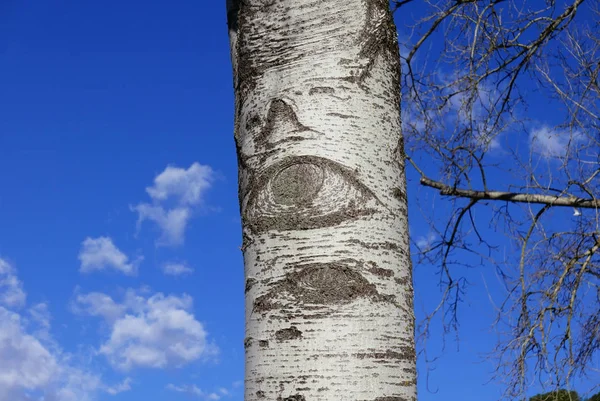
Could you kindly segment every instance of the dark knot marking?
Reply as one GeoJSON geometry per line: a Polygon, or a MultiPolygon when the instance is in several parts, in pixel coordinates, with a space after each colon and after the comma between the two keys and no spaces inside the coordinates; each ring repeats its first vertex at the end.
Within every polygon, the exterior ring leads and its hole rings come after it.
{"type": "Polygon", "coordinates": [[[350,302],[359,297],[375,295],[377,292],[374,285],[370,283],[357,271],[347,266],[340,264],[316,264],[306,266],[297,272],[290,274],[286,280],[286,289],[291,293],[305,302],[317,304],[333,304],[350,302]]]}
{"type": "MultiPolygon", "coordinates": [[[[256,298],[254,302],[254,311],[262,313],[281,307],[282,292],[292,297],[297,303],[317,305],[327,305],[346,304],[354,301],[359,298],[371,297],[377,300],[384,300],[377,290],[374,284],[370,283],[356,268],[349,267],[343,263],[321,263],[297,265],[296,271],[286,274],[285,278],[271,288],[269,292],[256,298]]],[[[290,328],[285,334],[302,335],[299,330],[290,328]]]]}
{"type": "Polygon", "coordinates": [[[357,179],[356,172],[347,168],[336,162],[323,158],[304,155],[286,158],[269,167],[259,174],[251,176],[247,186],[248,190],[242,195],[248,201],[242,201],[243,213],[247,227],[255,233],[273,230],[303,230],[335,226],[345,221],[375,214],[382,205],[373,192],[357,179]]]}
{"type": "Polygon", "coordinates": [[[299,394],[295,394],[297,395],[292,395],[284,398],[280,396],[280,397],[277,398],[277,401],[304,401],[306,400],[304,396],[299,394]]]}
{"type": "Polygon", "coordinates": [[[281,342],[289,340],[293,340],[298,339],[302,337],[302,331],[298,330],[296,326],[292,326],[290,327],[285,329],[281,329],[276,332],[275,335],[277,341],[281,342]]]}
{"type": "Polygon", "coordinates": [[[322,167],[314,164],[306,163],[295,163],[281,170],[274,178],[271,185],[271,189],[276,203],[286,205],[294,205],[310,203],[317,195],[321,189],[324,181],[324,173],[322,167]]]}
{"type": "MultiPolygon", "coordinates": [[[[290,141],[294,142],[305,138],[311,130],[300,122],[293,108],[282,99],[273,99],[270,104],[266,117],[265,123],[255,138],[257,146],[271,149],[276,146],[290,141]]],[[[246,129],[252,131],[260,125],[261,119],[257,116],[252,116],[246,124],[246,129]]]]}

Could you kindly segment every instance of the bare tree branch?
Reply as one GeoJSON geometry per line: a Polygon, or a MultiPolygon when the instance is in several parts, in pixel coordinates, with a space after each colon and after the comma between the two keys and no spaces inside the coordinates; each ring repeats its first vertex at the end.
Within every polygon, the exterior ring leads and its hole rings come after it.
{"type": "Polygon", "coordinates": [[[600,200],[584,198],[580,198],[572,196],[559,196],[525,193],[494,191],[481,191],[457,188],[433,180],[427,177],[421,177],[420,182],[422,185],[438,189],[440,194],[446,196],[453,196],[477,200],[491,200],[506,201],[518,203],[524,203],[539,204],[555,206],[564,206],[582,208],[600,208],[600,200]]]}

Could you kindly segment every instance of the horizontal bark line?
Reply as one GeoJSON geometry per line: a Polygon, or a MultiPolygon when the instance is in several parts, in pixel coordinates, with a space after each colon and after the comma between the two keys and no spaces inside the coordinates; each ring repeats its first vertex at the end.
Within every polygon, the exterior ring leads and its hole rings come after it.
{"type": "Polygon", "coordinates": [[[475,200],[495,200],[519,203],[524,203],[541,204],[554,206],[587,208],[600,208],[600,200],[570,196],[560,196],[526,193],[498,191],[482,191],[458,188],[436,181],[422,175],[420,181],[421,185],[437,189],[442,196],[452,196],[472,199],[475,200]]]}

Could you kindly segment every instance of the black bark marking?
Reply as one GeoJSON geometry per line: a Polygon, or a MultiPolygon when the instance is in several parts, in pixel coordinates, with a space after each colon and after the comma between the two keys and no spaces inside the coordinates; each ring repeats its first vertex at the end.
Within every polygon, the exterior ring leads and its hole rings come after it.
{"type": "Polygon", "coordinates": [[[260,133],[256,138],[258,145],[268,146],[270,141],[275,134],[286,135],[295,134],[309,130],[306,126],[302,125],[299,121],[296,114],[291,106],[281,99],[275,99],[271,101],[267,114],[266,122],[260,133]]]}
{"type": "Polygon", "coordinates": [[[405,293],[405,301],[408,309],[412,311],[413,309],[414,311],[414,303],[413,290],[411,286],[410,290],[405,293]]]}
{"type": "Polygon", "coordinates": [[[296,395],[292,395],[284,398],[280,396],[280,397],[277,398],[277,401],[306,401],[305,397],[303,395],[297,394],[296,395]]]}
{"type": "Polygon", "coordinates": [[[239,248],[243,251],[249,247],[250,245],[254,243],[254,240],[251,235],[244,230],[243,229],[242,238],[242,246],[239,248]]]}
{"type": "Polygon", "coordinates": [[[285,341],[298,339],[302,337],[302,332],[295,327],[296,326],[291,326],[290,328],[278,330],[275,334],[277,341],[281,342],[285,341]]]}
{"type": "Polygon", "coordinates": [[[262,348],[268,348],[269,346],[269,341],[267,340],[259,340],[259,346],[262,348]]]}
{"type": "Polygon", "coordinates": [[[411,282],[411,279],[412,278],[404,276],[406,277],[397,277],[394,279],[396,283],[397,283],[403,287],[407,285],[411,282]]]}
{"type": "Polygon", "coordinates": [[[392,194],[394,198],[398,200],[404,204],[406,202],[407,198],[405,190],[402,190],[402,189],[398,187],[394,187],[392,190],[392,194]]]}
{"type": "Polygon", "coordinates": [[[254,302],[253,308],[253,312],[262,313],[276,308],[280,306],[278,303],[271,302],[272,295],[270,291],[268,294],[257,297],[254,302]]]}
{"type": "MultiPolygon", "coordinates": [[[[264,124],[259,132],[252,136],[253,132],[247,132],[253,137],[257,148],[265,150],[258,156],[263,157],[270,152],[282,152],[284,148],[283,144],[294,142],[298,142],[307,139],[312,139],[322,134],[310,129],[302,124],[299,120],[292,106],[282,99],[275,98],[269,104],[268,109],[264,124]]],[[[254,123],[250,125],[253,129],[257,126],[254,123]]]]}
{"type": "Polygon", "coordinates": [[[264,58],[264,54],[256,50],[261,48],[264,43],[269,40],[261,28],[263,28],[262,24],[257,24],[257,21],[261,21],[259,13],[268,13],[270,6],[274,5],[275,1],[273,0],[254,2],[246,0],[227,0],[228,20],[228,27],[238,33],[237,46],[235,50],[237,57],[237,76],[238,94],[240,99],[246,98],[247,94],[255,88],[257,80],[271,65],[264,58]]]}
{"type": "Polygon", "coordinates": [[[366,20],[362,30],[358,36],[357,41],[361,49],[358,56],[367,60],[359,73],[351,76],[345,77],[346,81],[357,84],[364,89],[368,88],[361,84],[368,78],[378,56],[380,56],[386,59],[386,65],[391,65],[394,71],[389,76],[396,81],[393,88],[394,92],[394,97],[399,105],[400,97],[399,79],[400,63],[399,49],[397,39],[396,28],[393,21],[393,17],[389,9],[389,2],[386,0],[374,0],[366,2],[366,20]]]}
{"type": "Polygon", "coordinates": [[[367,3],[366,21],[362,31],[358,36],[358,40],[361,46],[360,56],[373,60],[376,56],[382,52],[387,52],[386,56],[391,56],[398,52],[397,38],[396,29],[393,22],[393,18],[389,10],[389,5],[387,0],[372,0],[367,3]]]}
{"type": "Polygon", "coordinates": [[[414,359],[409,359],[411,355],[406,356],[405,352],[398,352],[390,350],[386,350],[385,352],[380,352],[372,351],[374,352],[357,353],[353,355],[359,359],[369,359],[398,360],[412,360],[414,359]]]}
{"type": "Polygon", "coordinates": [[[237,32],[238,30],[238,14],[240,7],[241,0],[227,0],[226,4],[227,8],[227,19],[228,29],[237,32]]]}
{"type": "Polygon", "coordinates": [[[400,354],[404,360],[412,361],[416,361],[416,352],[414,346],[404,346],[400,347],[400,354]]]}
{"type": "Polygon", "coordinates": [[[400,166],[404,167],[404,162],[406,158],[404,136],[401,134],[396,147],[393,151],[393,153],[395,160],[400,166]]]}
{"type": "Polygon", "coordinates": [[[278,141],[269,143],[267,146],[270,149],[282,149],[278,147],[282,144],[287,143],[299,142],[304,140],[308,138],[302,136],[292,135],[285,137],[285,138],[278,141]]]}
{"type": "Polygon", "coordinates": [[[247,135],[251,133],[255,128],[260,127],[264,124],[263,123],[259,115],[255,115],[247,119],[245,126],[247,135]]]}
{"type": "Polygon", "coordinates": [[[372,401],[408,401],[406,398],[398,396],[385,396],[383,397],[378,397],[372,401]]]}
{"type": "Polygon", "coordinates": [[[329,112],[331,113],[327,113],[327,115],[337,117],[344,119],[358,118],[356,116],[343,114],[341,113],[329,112]]]}
{"type": "Polygon", "coordinates": [[[358,245],[366,249],[374,249],[378,250],[381,249],[388,250],[399,251],[400,247],[395,243],[388,241],[381,242],[369,243],[355,239],[351,239],[344,242],[356,245],[358,245]]]}
{"type": "Polygon", "coordinates": [[[245,169],[248,167],[247,163],[248,157],[244,155],[241,149],[240,141],[237,134],[239,130],[236,129],[234,136],[238,165],[240,169],[245,169]]]}
{"type": "Polygon", "coordinates": [[[367,270],[376,276],[388,278],[393,276],[394,274],[393,270],[382,268],[377,267],[373,267],[367,270]]]}
{"type": "Polygon", "coordinates": [[[333,94],[335,93],[335,89],[331,87],[314,87],[309,90],[309,95],[322,94],[333,94]]]}
{"type": "Polygon", "coordinates": [[[245,289],[245,293],[248,293],[253,286],[257,283],[257,280],[254,278],[249,278],[246,280],[245,289]]]}
{"type": "Polygon", "coordinates": [[[257,391],[256,394],[257,398],[265,398],[265,392],[261,390],[257,391]]]}
{"type": "Polygon", "coordinates": [[[303,230],[335,226],[347,220],[375,214],[382,205],[373,192],[355,178],[356,172],[328,159],[311,156],[299,156],[288,158],[266,169],[262,173],[250,178],[253,182],[249,183],[249,188],[243,214],[246,227],[257,233],[273,230],[283,231],[288,230],[303,230]]]}

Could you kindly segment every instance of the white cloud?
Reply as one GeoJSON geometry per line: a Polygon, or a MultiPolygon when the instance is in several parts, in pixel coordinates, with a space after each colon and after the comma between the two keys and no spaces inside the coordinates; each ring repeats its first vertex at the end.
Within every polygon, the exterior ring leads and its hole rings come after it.
{"type": "Polygon", "coordinates": [[[22,307],[25,303],[26,299],[26,295],[23,289],[22,284],[17,277],[14,267],[4,260],[0,258],[0,304],[9,307],[22,307]]]}
{"type": "Polygon", "coordinates": [[[162,235],[157,241],[157,246],[170,246],[179,245],[184,242],[185,230],[195,208],[202,204],[204,193],[209,189],[214,178],[214,171],[209,167],[195,162],[187,169],[169,166],[154,179],[154,185],[145,189],[153,203],[140,203],[130,209],[138,213],[138,231],[143,222],[147,220],[154,222],[161,229],[162,235]]]}
{"type": "MultiPolygon", "coordinates": [[[[48,401],[92,401],[99,390],[111,393],[111,388],[104,385],[99,375],[74,365],[70,354],[64,352],[51,337],[49,333],[51,318],[46,304],[41,303],[29,308],[29,318],[25,318],[16,312],[0,306],[0,400],[23,401],[43,400],[48,401]],[[31,330],[31,325],[37,326],[39,330],[31,330]]],[[[120,385],[117,390],[126,391],[125,385],[120,385]]]]}
{"type": "Polygon", "coordinates": [[[415,241],[415,242],[417,246],[421,252],[426,252],[430,250],[433,244],[433,243],[437,237],[433,232],[429,232],[426,237],[422,236],[418,236],[415,241]]]}
{"type": "Polygon", "coordinates": [[[195,161],[187,170],[180,168],[169,166],[160,174],[154,178],[154,186],[146,188],[146,192],[155,200],[159,201],[163,201],[173,197],[178,199],[178,203],[186,205],[194,205],[200,202],[204,191],[210,187],[213,177],[213,171],[209,166],[201,165],[195,161]]]}
{"type": "Polygon", "coordinates": [[[178,367],[216,353],[216,347],[207,342],[207,334],[202,325],[191,313],[192,298],[186,294],[180,297],[158,293],[148,297],[133,290],[128,290],[123,303],[118,304],[105,294],[94,293],[78,296],[75,302],[79,312],[104,317],[110,325],[110,335],[106,342],[100,346],[99,353],[104,355],[112,365],[121,370],[127,370],[137,367],[157,368],[178,367]]]}
{"type": "Polygon", "coordinates": [[[48,385],[59,369],[57,360],[41,342],[33,336],[26,333],[22,324],[21,316],[0,306],[0,389],[15,389],[34,390],[48,385]]]}
{"type": "Polygon", "coordinates": [[[163,273],[167,275],[177,276],[189,274],[193,273],[195,270],[184,263],[172,262],[168,262],[163,265],[162,268],[163,273]]]}
{"type": "Polygon", "coordinates": [[[81,263],[80,272],[87,273],[109,269],[117,270],[127,275],[136,275],[138,265],[142,258],[139,258],[132,263],[127,256],[114,245],[111,238],[105,237],[91,238],[89,237],[84,240],[78,257],[81,263]]]}
{"type": "Polygon", "coordinates": [[[56,401],[90,401],[96,399],[96,393],[104,389],[100,376],[79,368],[73,367],[67,365],[60,368],[59,375],[60,379],[58,388],[46,391],[43,400],[56,401]]]}
{"type": "Polygon", "coordinates": [[[135,315],[127,315],[115,322],[110,338],[100,349],[101,353],[105,354],[114,365],[122,369],[126,370],[136,366],[159,368],[170,366],[179,366],[199,359],[207,349],[206,334],[201,323],[195,320],[194,316],[186,311],[188,301],[186,298],[168,297],[158,294],[148,299],[144,310],[135,315]]]}
{"type": "Polygon", "coordinates": [[[573,146],[583,138],[580,132],[576,131],[573,132],[565,129],[554,129],[546,125],[542,125],[541,127],[532,129],[529,136],[531,150],[546,158],[560,158],[565,157],[570,147],[573,146]]]}
{"type": "Polygon", "coordinates": [[[96,292],[85,294],[77,294],[72,305],[72,311],[75,313],[84,315],[99,316],[112,323],[125,314],[126,308],[124,305],[117,304],[111,297],[105,294],[96,292]]]}
{"type": "Polygon", "coordinates": [[[156,243],[159,246],[172,246],[184,244],[185,230],[191,215],[191,209],[188,207],[178,207],[173,209],[167,210],[162,206],[143,203],[132,208],[138,212],[138,228],[144,220],[148,220],[152,221],[158,225],[162,232],[161,236],[156,243]]]}

